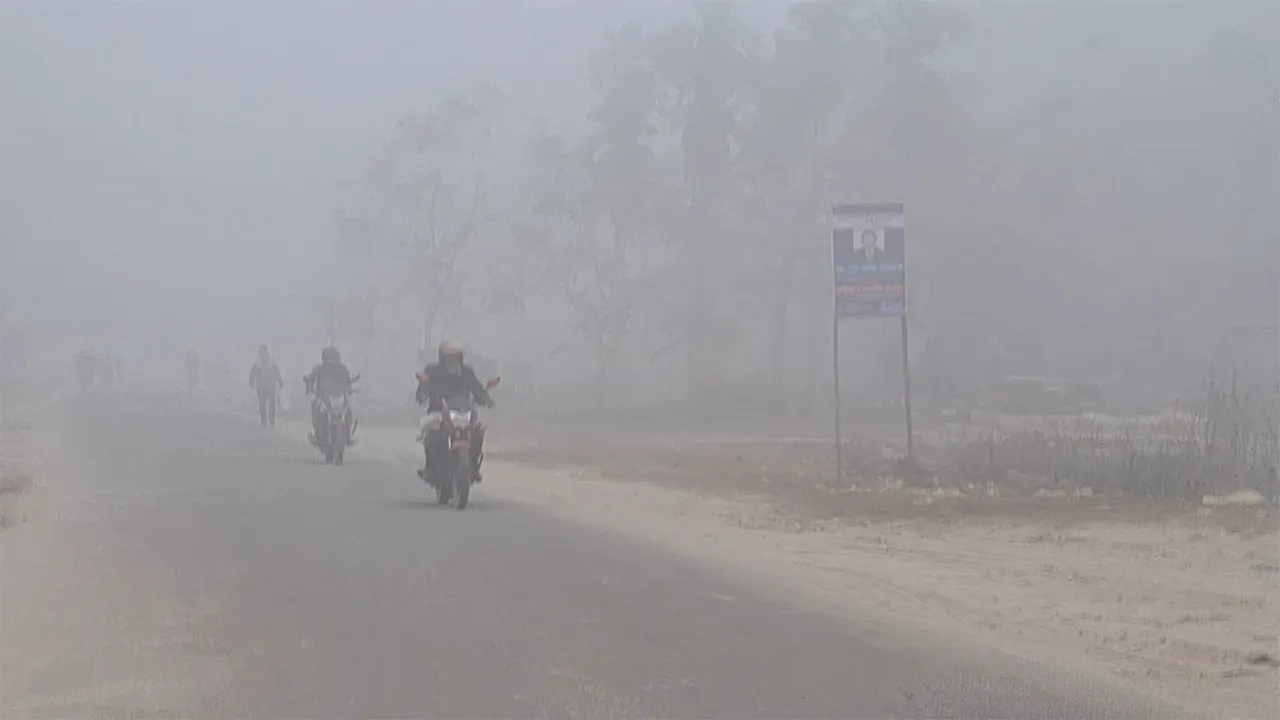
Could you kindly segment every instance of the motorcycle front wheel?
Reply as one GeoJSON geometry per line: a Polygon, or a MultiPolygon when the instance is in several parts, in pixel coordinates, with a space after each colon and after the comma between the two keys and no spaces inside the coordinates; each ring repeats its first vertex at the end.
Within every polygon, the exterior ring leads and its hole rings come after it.
{"type": "Polygon", "coordinates": [[[335,465],[342,465],[342,461],[347,457],[347,428],[340,425],[337,427],[329,429],[329,450],[330,460],[335,465]]]}
{"type": "Polygon", "coordinates": [[[456,508],[462,510],[466,508],[469,498],[469,492],[472,478],[471,463],[469,453],[465,452],[458,452],[453,471],[453,483],[456,496],[456,508]]]}

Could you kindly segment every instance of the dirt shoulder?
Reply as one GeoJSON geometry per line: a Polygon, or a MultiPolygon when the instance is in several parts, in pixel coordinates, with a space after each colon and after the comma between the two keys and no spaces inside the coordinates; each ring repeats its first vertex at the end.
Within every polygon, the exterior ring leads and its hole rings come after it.
{"type": "Polygon", "coordinates": [[[25,521],[27,502],[41,471],[40,439],[32,413],[14,410],[0,411],[0,531],[25,521]]]}
{"type": "MultiPolygon", "coordinates": [[[[1275,514],[1254,509],[1111,503],[1098,498],[985,498],[923,488],[887,478],[865,478],[857,490],[834,491],[829,447],[810,442],[577,442],[565,435],[498,430],[490,444],[485,482],[476,494],[535,505],[570,520],[624,532],[760,585],[762,589],[827,612],[921,630],[1096,677],[1106,677],[1219,717],[1266,717],[1275,709],[1280,618],[1275,605],[1280,582],[1280,551],[1275,514]]],[[[421,461],[410,428],[364,428],[355,453],[410,466],[421,461]]]]}

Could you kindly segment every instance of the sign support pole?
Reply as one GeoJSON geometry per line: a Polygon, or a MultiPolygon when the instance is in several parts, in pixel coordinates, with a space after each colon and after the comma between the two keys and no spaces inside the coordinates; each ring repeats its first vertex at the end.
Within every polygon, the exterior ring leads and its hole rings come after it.
{"type": "Polygon", "coordinates": [[[903,386],[903,398],[905,418],[906,443],[908,463],[915,465],[912,401],[908,344],[908,323],[905,311],[901,317],[901,339],[903,386]]]}
{"type": "Polygon", "coordinates": [[[840,376],[840,317],[837,309],[833,305],[833,396],[834,400],[833,417],[833,431],[835,447],[835,466],[836,488],[843,490],[844,486],[841,419],[842,412],[841,403],[840,376]]]}
{"type": "Polygon", "coordinates": [[[908,461],[914,463],[914,439],[910,384],[906,300],[905,216],[902,202],[839,204],[832,208],[833,330],[833,395],[835,404],[833,419],[837,485],[842,488],[844,480],[841,422],[839,322],[842,316],[869,318],[900,317],[904,407],[906,424],[908,461]]]}

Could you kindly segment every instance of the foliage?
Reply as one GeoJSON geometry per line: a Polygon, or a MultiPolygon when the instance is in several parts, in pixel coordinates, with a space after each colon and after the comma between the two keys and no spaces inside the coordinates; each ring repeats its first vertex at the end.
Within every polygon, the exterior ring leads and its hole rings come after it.
{"type": "Polygon", "coordinates": [[[361,179],[365,206],[359,209],[381,242],[374,252],[384,252],[400,275],[391,293],[398,298],[413,296],[419,302],[424,348],[433,345],[449,320],[456,321],[469,309],[464,301],[470,278],[464,258],[491,225],[504,217],[495,200],[494,168],[488,163],[496,120],[505,107],[503,94],[491,89],[473,96],[449,95],[430,113],[406,117],[397,124],[394,134],[361,179]]]}
{"type": "MultiPolygon", "coordinates": [[[[1280,122],[1275,65],[1257,39],[1209,32],[1173,66],[1098,46],[1096,64],[1069,68],[1030,113],[998,120],[979,112],[980,86],[948,69],[947,57],[975,35],[969,8],[951,3],[795,2],[784,26],[767,38],[742,20],[734,3],[698,3],[690,18],[656,29],[627,24],[610,32],[587,68],[593,103],[580,136],[543,125],[501,138],[494,128],[505,107],[497,92],[447,98],[429,113],[405,119],[361,181],[367,196],[362,212],[382,242],[371,249],[402,274],[383,296],[413,296],[427,338],[484,310],[497,314],[530,313],[534,298],[554,297],[538,310],[564,350],[588,349],[601,404],[629,359],[683,355],[686,388],[691,398],[756,372],[771,378],[768,389],[821,401],[820,383],[830,348],[827,212],[833,202],[902,199],[908,207],[911,323],[927,392],[946,402],[995,371],[1112,382],[1142,369],[1147,382],[1122,385],[1135,400],[1178,390],[1210,361],[1224,317],[1274,327],[1279,257],[1280,122]],[[502,144],[522,147],[518,171],[489,157],[502,144]],[[1206,339],[1201,348],[1178,342],[1182,332],[1206,339]],[[478,290],[480,271],[499,278],[478,290]]],[[[671,386],[673,367],[652,365],[631,379],[648,387],[671,386]]],[[[883,343],[870,323],[851,331],[873,356],[883,343]]]]}

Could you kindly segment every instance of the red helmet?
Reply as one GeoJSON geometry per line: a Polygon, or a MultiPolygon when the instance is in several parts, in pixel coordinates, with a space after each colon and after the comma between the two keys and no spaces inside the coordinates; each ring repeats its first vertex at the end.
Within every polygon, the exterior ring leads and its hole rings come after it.
{"type": "Polygon", "coordinates": [[[463,356],[463,350],[461,346],[450,341],[444,341],[439,345],[438,352],[438,360],[442,363],[447,357],[456,356],[461,360],[463,356]]]}

